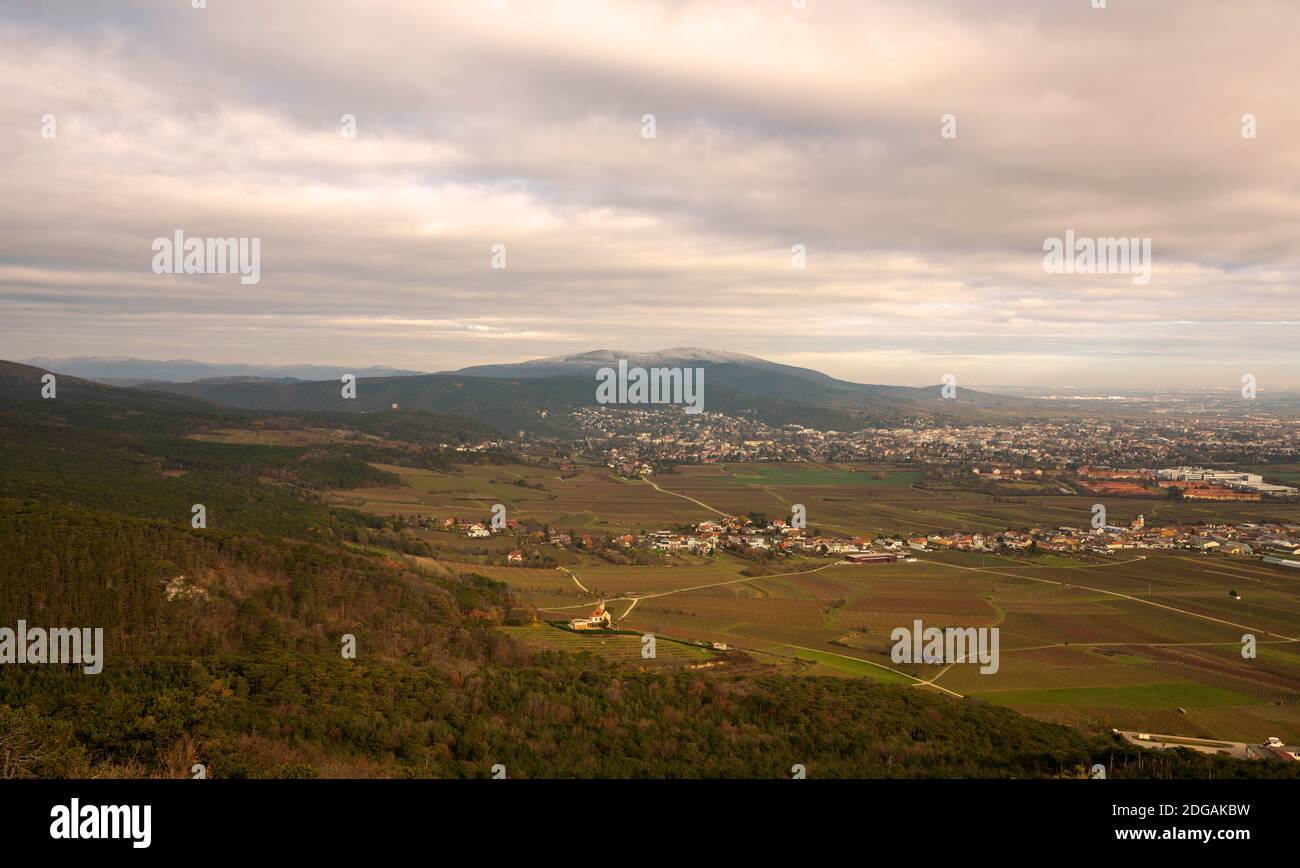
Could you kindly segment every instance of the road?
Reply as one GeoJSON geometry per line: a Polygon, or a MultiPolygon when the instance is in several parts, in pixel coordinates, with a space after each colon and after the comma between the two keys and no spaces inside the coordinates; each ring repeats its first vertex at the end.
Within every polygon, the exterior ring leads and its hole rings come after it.
{"type": "Polygon", "coordinates": [[[1240,759],[1248,759],[1252,758],[1249,752],[1251,746],[1246,743],[1194,738],[1183,736],[1149,734],[1149,739],[1139,739],[1136,731],[1123,731],[1119,734],[1127,741],[1135,745],[1150,748],[1175,748],[1182,747],[1208,754],[1229,753],[1234,757],[1240,759]]]}

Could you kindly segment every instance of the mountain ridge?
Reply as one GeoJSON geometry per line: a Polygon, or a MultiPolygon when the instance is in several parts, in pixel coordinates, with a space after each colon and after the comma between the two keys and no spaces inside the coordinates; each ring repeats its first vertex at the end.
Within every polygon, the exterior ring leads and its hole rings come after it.
{"type": "Polygon", "coordinates": [[[185,359],[157,360],[125,356],[88,356],[54,357],[37,356],[16,361],[58,374],[117,385],[136,385],[149,382],[188,382],[221,377],[259,377],[277,379],[287,378],[306,381],[336,379],[347,372],[360,376],[401,376],[416,375],[424,372],[382,366],[352,367],[337,365],[266,365],[235,363],[211,363],[185,359]]]}
{"type": "Polygon", "coordinates": [[[852,383],[809,369],[781,364],[743,354],[680,346],[641,354],[605,349],[525,361],[514,365],[474,366],[458,371],[429,374],[408,373],[392,376],[365,376],[367,368],[343,372],[357,374],[356,397],[344,398],[339,378],[305,380],[281,376],[228,375],[178,381],[152,380],[109,384],[145,391],[181,395],[245,411],[319,411],[353,413],[391,413],[395,408],[442,413],[462,417],[503,433],[526,431],[546,436],[575,436],[580,428],[576,420],[579,410],[600,406],[595,389],[596,371],[626,357],[630,367],[693,367],[704,371],[704,410],[754,419],[776,427],[795,424],[820,430],[855,430],[937,420],[970,421],[1013,409],[1028,409],[1034,402],[962,389],[954,399],[943,399],[940,386],[914,387],[852,383]]]}

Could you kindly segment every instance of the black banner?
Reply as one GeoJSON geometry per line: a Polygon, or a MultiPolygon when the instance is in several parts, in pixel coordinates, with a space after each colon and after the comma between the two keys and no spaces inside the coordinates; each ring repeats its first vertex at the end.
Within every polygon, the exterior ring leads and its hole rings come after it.
{"type": "Polygon", "coordinates": [[[1281,847],[1290,839],[1289,816],[1298,788],[1287,781],[1007,781],[823,780],[778,781],[370,781],[94,780],[90,781],[0,781],[3,837],[8,856],[27,850],[44,853],[111,854],[129,859],[167,855],[272,853],[336,855],[378,853],[394,847],[467,846],[489,854],[543,846],[590,856],[603,852],[663,857],[677,844],[692,854],[734,855],[756,845],[775,852],[861,852],[879,842],[918,845],[918,852],[1015,850],[1037,844],[1148,853],[1230,853],[1257,846],[1281,847]]]}

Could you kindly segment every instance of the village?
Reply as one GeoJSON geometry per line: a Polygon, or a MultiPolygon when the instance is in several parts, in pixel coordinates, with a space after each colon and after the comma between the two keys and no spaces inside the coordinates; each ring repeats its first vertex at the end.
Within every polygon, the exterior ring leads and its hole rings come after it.
{"type": "Polygon", "coordinates": [[[490,520],[466,523],[450,517],[433,522],[438,528],[471,540],[508,536],[519,544],[503,558],[507,566],[537,562],[544,547],[594,552],[611,547],[659,554],[684,553],[709,557],[720,550],[755,560],[793,556],[840,558],[846,564],[905,563],[921,552],[957,551],[992,554],[1043,553],[1089,557],[1138,550],[1179,550],[1239,557],[1254,557],[1274,566],[1300,570],[1300,525],[1268,523],[1172,523],[1149,527],[1141,514],[1126,525],[1035,527],[989,532],[903,533],[870,537],[826,535],[780,518],[771,519],[755,514],[748,516],[728,516],[670,528],[609,536],[531,528],[513,519],[494,529],[490,520]]]}

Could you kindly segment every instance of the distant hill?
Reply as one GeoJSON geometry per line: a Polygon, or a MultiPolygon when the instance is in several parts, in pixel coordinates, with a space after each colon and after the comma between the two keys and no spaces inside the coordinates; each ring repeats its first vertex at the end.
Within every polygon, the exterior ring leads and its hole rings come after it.
{"type": "Polygon", "coordinates": [[[915,395],[919,390],[909,387],[860,384],[835,378],[815,370],[773,362],[746,354],[689,347],[678,347],[649,352],[637,352],[603,349],[583,353],[537,359],[518,363],[467,367],[454,372],[463,375],[504,378],[530,378],[580,374],[591,375],[601,367],[616,367],[620,359],[626,359],[630,367],[701,367],[727,373],[729,384],[739,386],[743,380],[737,374],[746,373],[743,379],[752,388],[766,388],[762,374],[780,374],[781,381],[800,380],[839,390],[902,396],[915,395]]]}
{"type": "Polygon", "coordinates": [[[314,381],[337,379],[347,372],[359,377],[394,376],[414,375],[420,372],[384,367],[351,367],[320,365],[267,366],[263,365],[207,363],[184,359],[160,361],[119,356],[107,357],[88,356],[84,357],[51,358],[40,357],[23,360],[25,364],[49,371],[117,385],[134,385],[146,382],[185,382],[222,377],[283,378],[314,381]]]}
{"type": "Polygon", "coordinates": [[[833,382],[832,378],[817,371],[780,364],[745,354],[688,347],[680,347],[648,352],[601,349],[587,352],[529,360],[524,362],[466,367],[453,372],[464,375],[491,377],[524,378],[579,374],[585,374],[607,366],[616,366],[621,359],[627,359],[629,366],[652,367],[698,365],[733,365],[778,371],[811,380],[833,382]]]}
{"type": "Polygon", "coordinates": [[[49,371],[40,367],[0,360],[0,397],[6,410],[51,425],[89,425],[99,428],[120,430],[131,428],[157,433],[184,430],[201,424],[224,424],[245,415],[209,402],[179,395],[117,387],[70,375],[56,374],[56,396],[52,401],[41,398],[41,379],[49,371]]]}
{"type": "Polygon", "coordinates": [[[146,383],[143,387],[187,395],[244,409],[390,412],[394,402],[402,409],[433,410],[467,417],[511,434],[519,429],[554,435],[572,433],[571,414],[579,408],[596,405],[596,371],[626,358],[630,367],[687,367],[704,369],[704,409],[755,418],[772,425],[799,424],[820,429],[848,430],[920,419],[971,419],[1030,407],[1034,402],[960,389],[955,400],[941,400],[940,385],[922,388],[852,383],[813,370],[775,363],[748,355],[695,348],[677,348],[648,353],[602,350],[504,365],[475,366],[458,371],[426,375],[364,377],[360,372],[356,399],[342,399],[339,381],[304,382],[285,378],[212,378],[184,383],[146,383]]]}

